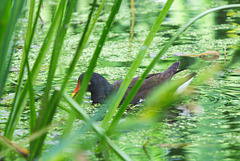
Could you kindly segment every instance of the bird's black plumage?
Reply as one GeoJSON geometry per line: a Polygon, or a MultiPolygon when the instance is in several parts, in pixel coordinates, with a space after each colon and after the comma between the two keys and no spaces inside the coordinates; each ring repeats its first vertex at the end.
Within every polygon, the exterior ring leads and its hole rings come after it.
{"type": "MultiPolygon", "coordinates": [[[[131,104],[136,104],[141,100],[139,99],[144,99],[151,90],[155,87],[171,79],[173,75],[182,70],[177,71],[178,68],[180,64],[180,62],[176,61],[178,62],[173,63],[168,69],[161,73],[149,74],[142,84],[140,88],[134,97],[131,102],[131,104]]],[[[101,75],[97,73],[93,73],[87,89],[87,91],[91,93],[91,99],[93,102],[93,104],[98,103],[103,103],[104,100],[114,91],[118,90],[121,85],[123,81],[123,80],[118,81],[112,84],[111,84],[101,75]]],[[[126,97],[136,82],[139,78],[140,77],[136,77],[132,79],[132,80],[122,100],[123,101],[126,97]]],[[[82,81],[85,74],[86,73],[82,73],[79,77],[78,79],[79,85],[80,85],[82,81]]],[[[77,93],[77,88],[79,88],[78,86],[73,93],[77,93]]]]}

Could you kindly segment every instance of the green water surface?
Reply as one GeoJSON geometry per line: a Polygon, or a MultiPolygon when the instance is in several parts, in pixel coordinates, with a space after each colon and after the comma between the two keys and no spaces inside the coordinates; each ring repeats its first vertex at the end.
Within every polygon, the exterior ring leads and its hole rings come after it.
{"type": "MultiPolygon", "coordinates": [[[[208,15],[198,21],[180,36],[155,66],[151,73],[163,71],[175,61],[181,61],[181,68],[188,67],[190,68],[174,76],[174,80],[178,79],[193,71],[198,73],[191,83],[194,93],[168,108],[168,112],[155,123],[147,128],[139,127],[131,129],[119,129],[110,137],[116,145],[134,160],[240,160],[240,89],[240,69],[239,62],[227,69],[218,73],[212,78],[202,82],[200,78],[213,63],[225,64],[231,60],[233,47],[239,40],[239,25],[240,15],[239,10],[223,10],[208,15]],[[181,58],[173,55],[178,53],[199,54],[211,50],[219,51],[220,55],[218,60],[207,62],[198,58],[181,58]],[[201,64],[200,68],[192,66],[195,62],[201,64]],[[224,61],[224,48],[226,48],[227,56],[224,61]],[[146,148],[142,146],[148,141],[146,148]]],[[[109,34],[94,71],[101,74],[111,83],[124,78],[131,64],[139,50],[151,27],[163,5],[163,1],[135,0],[136,16],[133,41],[130,45],[129,37],[130,33],[130,1],[124,1],[109,34]]],[[[141,75],[151,61],[164,45],[177,31],[180,27],[188,22],[191,18],[208,9],[222,5],[239,3],[235,0],[228,1],[224,0],[176,0],[151,45],[140,67],[136,72],[136,76],[141,75]]],[[[58,67],[53,83],[55,88],[59,86],[72,59],[85,24],[90,6],[88,1],[79,0],[66,37],[62,49],[58,67]]],[[[18,74],[22,51],[24,32],[27,24],[26,18],[22,18],[18,24],[20,30],[11,69],[6,86],[6,91],[0,107],[0,129],[4,129],[11,107],[11,103],[15,91],[18,74]]],[[[111,1],[107,1],[102,13],[86,46],[71,79],[68,84],[67,92],[70,96],[77,83],[78,76],[86,70],[112,5],[111,1]]],[[[44,27],[40,29],[41,23],[37,28],[35,38],[31,47],[30,60],[35,60],[51,20],[53,12],[56,8],[56,2],[53,0],[45,3],[42,15],[46,23],[44,27]]],[[[50,131],[46,140],[45,152],[49,150],[51,146],[58,143],[68,118],[65,111],[58,109],[53,122],[59,125],[50,131]]],[[[33,88],[37,94],[36,106],[40,105],[40,97],[44,90],[50,58],[50,50],[33,88]]],[[[29,135],[29,110],[27,106],[12,140],[17,142],[29,135]]],[[[144,104],[140,104],[127,111],[122,122],[127,121],[127,118],[140,115],[144,108],[144,104]]],[[[90,94],[86,94],[82,105],[90,115],[97,109],[91,105],[90,94]]],[[[87,149],[92,146],[84,142],[84,137],[88,137],[87,133],[75,144],[81,144],[87,149]]],[[[98,160],[91,150],[84,151],[90,160],[98,160]]],[[[81,126],[82,122],[76,119],[75,124],[76,128],[81,126]]],[[[74,160],[75,156],[70,153],[66,160],[74,160]]],[[[119,159],[110,152],[110,160],[119,159]]],[[[29,146],[26,141],[24,147],[29,146]]],[[[62,105],[68,105],[64,101],[62,105]]]]}

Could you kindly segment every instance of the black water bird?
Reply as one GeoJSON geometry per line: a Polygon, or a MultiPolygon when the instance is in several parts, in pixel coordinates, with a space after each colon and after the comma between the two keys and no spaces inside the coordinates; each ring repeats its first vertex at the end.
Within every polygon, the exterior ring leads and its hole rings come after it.
{"type": "MultiPolygon", "coordinates": [[[[177,70],[180,64],[179,60],[178,62],[173,63],[168,69],[161,73],[159,73],[149,74],[144,81],[138,91],[134,97],[131,102],[131,104],[136,104],[141,100],[145,98],[148,94],[151,91],[157,86],[171,79],[174,74],[186,69],[183,69],[177,70]]],[[[97,73],[93,73],[88,86],[87,91],[91,93],[91,99],[93,104],[98,103],[103,103],[103,102],[113,91],[117,91],[120,87],[123,81],[124,80],[120,80],[112,84],[111,84],[101,75],[97,73]]],[[[86,73],[82,73],[79,77],[77,86],[72,94],[73,99],[77,94],[80,88],[81,83],[85,74],[86,73]]],[[[136,78],[133,78],[121,102],[122,103],[125,99],[135,84],[139,77],[134,77],[136,78]]]]}

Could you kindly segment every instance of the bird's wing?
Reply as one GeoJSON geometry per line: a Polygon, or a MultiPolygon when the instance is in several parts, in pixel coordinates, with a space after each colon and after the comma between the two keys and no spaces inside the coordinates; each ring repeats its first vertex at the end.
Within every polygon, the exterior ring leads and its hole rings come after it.
{"type": "MultiPolygon", "coordinates": [[[[178,62],[173,63],[168,69],[161,73],[158,73],[150,74],[146,77],[139,90],[140,91],[144,90],[151,89],[156,86],[166,81],[167,80],[171,79],[172,77],[176,72],[180,64],[180,62],[176,61],[178,62]]],[[[139,78],[140,77],[137,77],[133,78],[128,88],[127,93],[132,89],[136,82],[139,78]]],[[[113,84],[112,83],[113,89],[118,89],[121,85],[123,81],[124,80],[120,80],[113,84]]]]}
{"type": "MultiPolygon", "coordinates": [[[[121,85],[123,81],[123,80],[124,79],[120,80],[112,84],[113,88],[114,89],[118,89],[121,85]]],[[[134,77],[131,82],[129,86],[129,88],[132,88],[140,77],[141,76],[137,77],[134,77]]],[[[145,79],[145,80],[157,75],[161,73],[155,73],[153,74],[149,74],[145,79]]]]}

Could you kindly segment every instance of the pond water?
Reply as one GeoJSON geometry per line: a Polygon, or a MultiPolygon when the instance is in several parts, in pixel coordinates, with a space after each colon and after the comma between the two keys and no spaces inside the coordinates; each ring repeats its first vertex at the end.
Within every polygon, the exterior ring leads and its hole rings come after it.
{"type": "MultiPolygon", "coordinates": [[[[169,65],[178,60],[181,60],[181,68],[185,67],[189,67],[189,69],[176,75],[173,79],[176,80],[192,72],[200,73],[194,79],[191,84],[194,89],[194,94],[169,109],[170,113],[158,122],[149,128],[121,131],[115,134],[111,137],[115,144],[119,147],[134,160],[236,160],[240,159],[240,111],[240,102],[239,98],[240,94],[239,86],[240,80],[240,68],[238,62],[227,70],[216,73],[216,76],[206,81],[199,79],[204,73],[200,72],[205,70],[213,63],[225,63],[230,61],[232,57],[232,50],[234,46],[240,39],[238,35],[240,14],[238,10],[224,10],[210,14],[199,20],[179,37],[158,62],[152,71],[152,73],[164,71],[169,65]],[[219,52],[220,56],[218,60],[207,62],[198,58],[185,58],[174,56],[179,53],[192,54],[199,54],[210,50],[214,50],[219,52]],[[197,62],[202,65],[200,69],[195,66],[190,66],[192,62],[197,62]],[[226,62],[224,59],[224,47],[227,53],[226,62]],[[147,142],[146,147],[141,147],[147,142]]],[[[136,0],[136,17],[133,41],[130,45],[129,39],[130,33],[130,14],[129,1],[124,1],[110,32],[95,69],[95,72],[102,74],[111,83],[124,78],[131,64],[139,50],[158,14],[163,5],[163,1],[159,0],[151,1],[136,0]]],[[[171,8],[160,30],[155,37],[144,59],[136,73],[137,76],[141,75],[151,61],[153,56],[157,54],[166,42],[177,32],[180,27],[188,22],[191,18],[208,9],[222,5],[239,3],[239,0],[233,0],[229,1],[225,0],[176,0],[171,8]]],[[[54,81],[54,86],[57,87],[61,82],[67,68],[72,59],[85,24],[90,5],[88,1],[79,1],[73,16],[64,44],[61,57],[54,81]]],[[[78,63],[71,80],[68,84],[67,91],[70,96],[76,85],[78,76],[87,69],[88,63],[94,51],[101,32],[113,3],[108,1],[88,43],[78,63]]],[[[37,37],[33,42],[30,59],[34,60],[39,50],[51,20],[51,16],[56,6],[56,2],[53,1],[44,3],[43,19],[47,22],[43,28],[37,28],[37,37]]],[[[66,112],[59,110],[56,116],[55,122],[61,123],[61,127],[57,128],[49,134],[46,143],[52,145],[57,143],[67,118],[65,118],[66,112]]],[[[29,110],[26,108],[14,136],[14,140],[18,140],[28,135],[28,128],[29,110]]],[[[15,86],[14,82],[17,80],[18,72],[14,70],[9,76],[5,97],[1,104],[9,105],[13,96],[15,86]]],[[[48,65],[50,58],[50,53],[41,69],[41,72],[34,86],[36,93],[42,94],[46,81],[48,65]]],[[[1,128],[3,128],[10,110],[8,107],[1,106],[1,128]]],[[[19,64],[21,57],[21,49],[17,49],[15,53],[12,68],[19,68],[19,64]]],[[[90,94],[86,94],[83,105],[88,112],[94,111],[94,107],[91,107],[90,98],[90,94]]],[[[145,105],[139,105],[127,112],[126,116],[134,116],[145,105]]],[[[26,19],[22,19],[21,24],[21,28],[20,37],[24,37],[25,23],[26,19]]],[[[18,45],[19,47],[23,46],[23,39],[19,38],[18,45]]],[[[96,156],[90,155],[89,157],[94,160],[96,156]]],[[[112,159],[117,159],[113,154],[112,159]]],[[[77,126],[79,120],[75,120],[77,126]]]]}

